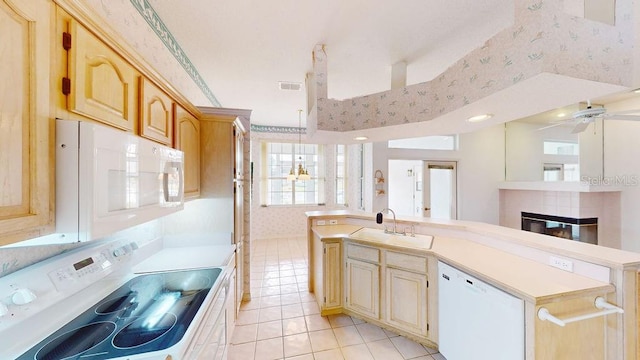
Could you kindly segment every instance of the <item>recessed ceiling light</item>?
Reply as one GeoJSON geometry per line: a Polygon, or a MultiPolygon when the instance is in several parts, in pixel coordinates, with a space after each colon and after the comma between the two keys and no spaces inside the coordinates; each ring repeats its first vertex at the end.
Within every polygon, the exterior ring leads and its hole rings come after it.
{"type": "Polygon", "coordinates": [[[359,136],[352,138],[357,141],[363,141],[368,139],[368,137],[364,136],[359,136]]]}
{"type": "Polygon", "coordinates": [[[634,93],[640,93],[640,87],[639,89],[633,90],[634,93]]]}
{"type": "Polygon", "coordinates": [[[467,119],[467,121],[472,122],[479,122],[484,121],[492,117],[494,115],[492,114],[481,114],[483,115],[479,115],[473,116],[467,119]]]}
{"type": "Polygon", "coordinates": [[[566,113],[560,113],[556,115],[558,118],[561,118],[566,116],[566,113]]]}

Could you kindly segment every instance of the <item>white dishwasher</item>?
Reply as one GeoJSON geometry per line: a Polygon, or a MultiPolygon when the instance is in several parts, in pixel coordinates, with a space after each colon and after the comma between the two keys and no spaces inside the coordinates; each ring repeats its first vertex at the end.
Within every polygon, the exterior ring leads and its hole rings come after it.
{"type": "Polygon", "coordinates": [[[506,293],[467,274],[449,265],[438,261],[438,323],[439,351],[449,360],[468,360],[472,359],[511,360],[525,359],[524,311],[524,304],[523,300],[506,293]]]}

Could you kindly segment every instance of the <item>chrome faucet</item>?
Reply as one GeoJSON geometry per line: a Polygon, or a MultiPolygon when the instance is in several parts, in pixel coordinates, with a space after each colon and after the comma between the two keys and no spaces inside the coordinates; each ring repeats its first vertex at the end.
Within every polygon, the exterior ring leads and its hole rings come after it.
{"type": "Polygon", "coordinates": [[[401,233],[397,232],[396,216],[394,211],[389,208],[385,208],[378,213],[377,212],[376,219],[376,223],[381,224],[383,223],[383,215],[382,213],[386,211],[391,212],[393,216],[393,231],[388,231],[386,227],[386,225],[384,229],[385,233],[400,234],[404,235],[407,233],[403,232],[401,233]]]}

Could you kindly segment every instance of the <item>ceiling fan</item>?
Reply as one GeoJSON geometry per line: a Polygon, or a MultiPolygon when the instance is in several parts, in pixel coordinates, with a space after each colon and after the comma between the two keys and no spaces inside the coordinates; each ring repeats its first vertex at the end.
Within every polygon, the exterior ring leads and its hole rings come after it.
{"type": "Polygon", "coordinates": [[[591,103],[588,99],[586,108],[573,113],[570,119],[545,127],[538,129],[541,130],[561,125],[572,122],[576,124],[571,133],[576,134],[584,131],[590,123],[594,122],[598,119],[627,120],[632,121],[640,121],[640,115],[631,115],[634,114],[640,114],[640,109],[611,113],[607,112],[607,109],[603,107],[592,107],[591,103]]]}

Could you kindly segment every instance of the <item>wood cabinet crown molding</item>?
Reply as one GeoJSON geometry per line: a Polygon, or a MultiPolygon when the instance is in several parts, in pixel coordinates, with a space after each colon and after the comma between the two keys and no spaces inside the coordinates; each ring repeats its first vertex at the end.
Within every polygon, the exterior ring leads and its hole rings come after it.
{"type": "Polygon", "coordinates": [[[244,109],[225,108],[209,107],[197,107],[201,115],[200,120],[217,121],[226,120],[233,121],[237,118],[244,118],[248,122],[250,118],[252,110],[244,109]]]}

